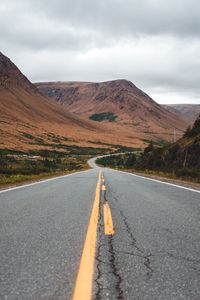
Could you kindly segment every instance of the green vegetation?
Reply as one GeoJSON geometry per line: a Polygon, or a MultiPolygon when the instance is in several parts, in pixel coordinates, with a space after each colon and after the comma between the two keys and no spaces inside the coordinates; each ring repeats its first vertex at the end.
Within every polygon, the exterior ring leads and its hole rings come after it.
{"type": "MultiPolygon", "coordinates": [[[[24,181],[29,180],[36,178],[42,178],[43,176],[47,176],[60,173],[65,173],[77,170],[85,169],[86,167],[87,157],[82,157],[66,156],[62,153],[58,153],[52,152],[53,153],[45,152],[41,152],[42,156],[32,156],[29,152],[29,155],[19,153],[2,155],[3,151],[1,149],[0,160],[0,184],[4,184],[24,181]],[[47,154],[49,156],[44,156],[47,154]]],[[[37,153],[33,153],[34,155],[37,153]]]]}
{"type": "MultiPolygon", "coordinates": [[[[56,135],[52,133],[47,133],[44,138],[48,140],[43,140],[43,136],[36,136],[36,137],[29,133],[21,132],[22,136],[26,137],[30,141],[26,142],[30,145],[36,145],[44,148],[41,150],[33,150],[26,153],[20,153],[22,154],[39,155],[43,157],[54,157],[66,155],[85,155],[96,156],[105,154],[109,153],[130,152],[134,151],[136,149],[131,147],[127,147],[122,145],[106,143],[99,141],[87,141],[93,144],[104,146],[102,147],[82,147],[75,145],[66,145],[65,142],[70,140],[69,138],[61,136],[56,135]]],[[[12,150],[8,150],[8,152],[12,153],[12,150]]],[[[0,153],[1,155],[1,148],[0,153]]]]}
{"type": "Polygon", "coordinates": [[[170,144],[170,143],[164,140],[152,141],[153,140],[142,139],[146,144],[150,144],[151,143],[156,146],[166,146],[170,144]]]}
{"type": "Polygon", "coordinates": [[[121,145],[115,145],[116,149],[114,152],[115,153],[124,153],[137,151],[141,151],[141,150],[140,148],[136,148],[128,147],[121,145]]]}
{"type": "Polygon", "coordinates": [[[109,146],[111,148],[107,149],[109,148],[105,149],[110,151],[109,152],[109,153],[113,153],[128,152],[138,151],[142,149],[138,148],[136,148],[124,146],[123,145],[115,144],[106,143],[99,141],[87,141],[90,143],[94,144],[98,145],[97,144],[105,146],[109,146]]]}
{"type": "Polygon", "coordinates": [[[199,135],[200,133],[200,116],[199,116],[194,123],[193,127],[192,128],[189,126],[186,131],[184,135],[184,137],[194,137],[199,135]]]}
{"type": "Polygon", "coordinates": [[[87,160],[93,156],[100,155],[107,153],[111,148],[104,148],[80,147],[75,145],[71,146],[68,146],[60,144],[56,144],[54,148],[64,151],[60,151],[45,149],[34,150],[26,151],[20,151],[9,149],[0,149],[0,185],[5,184],[12,183],[41,178],[48,176],[52,176],[55,174],[61,174],[81,170],[88,168],[87,164],[87,160]]]}
{"type": "Polygon", "coordinates": [[[115,121],[118,116],[111,112],[105,112],[101,113],[98,113],[94,114],[89,117],[91,120],[100,122],[104,121],[108,121],[112,122],[115,121]]]}
{"type": "MultiPolygon", "coordinates": [[[[87,164],[87,160],[92,157],[105,154],[109,152],[113,151],[111,147],[101,148],[86,147],[82,147],[75,145],[65,145],[61,143],[57,144],[44,143],[49,148],[45,149],[37,149],[26,151],[21,151],[10,149],[0,149],[0,184],[5,184],[41,178],[45,176],[51,176],[55,174],[61,174],[74,171],[88,168],[87,164]]],[[[39,137],[35,138],[31,135],[28,134],[26,137],[30,139],[39,139],[39,137]]],[[[51,138],[57,138],[52,135],[51,138]]]]}
{"type": "Polygon", "coordinates": [[[131,169],[134,171],[145,172],[143,173],[162,175],[173,178],[178,178],[182,179],[196,182],[200,182],[200,116],[195,122],[192,128],[188,128],[185,133],[182,139],[175,143],[171,144],[167,144],[163,146],[156,144],[151,141],[144,151],[133,158],[133,154],[129,154],[114,156],[104,157],[96,161],[101,165],[116,168],[127,169],[131,169]]]}
{"type": "Polygon", "coordinates": [[[109,167],[125,169],[130,168],[136,163],[136,154],[132,153],[127,153],[129,154],[111,155],[100,158],[98,158],[96,162],[100,165],[109,167]]]}
{"type": "MultiPolygon", "coordinates": [[[[46,141],[40,136],[35,137],[31,134],[23,132],[21,132],[22,136],[23,136],[30,140],[28,143],[30,145],[34,145],[41,146],[48,149],[29,151],[28,155],[30,153],[34,155],[41,155],[47,157],[49,156],[48,151],[51,155],[53,153],[62,151],[64,155],[91,155],[93,156],[110,152],[111,151],[111,147],[103,148],[85,147],[81,147],[76,145],[67,145],[63,143],[70,140],[66,137],[57,136],[53,134],[47,134],[47,136],[48,140],[46,141]],[[56,149],[54,150],[48,150],[50,149],[56,149]]],[[[1,148],[0,150],[0,155],[1,153],[1,148]]],[[[12,150],[8,150],[11,151],[12,153],[12,150]]]]}
{"type": "MultiPolygon", "coordinates": [[[[87,168],[87,160],[92,157],[109,153],[133,151],[133,148],[118,145],[106,144],[99,141],[99,145],[108,146],[104,148],[82,147],[75,145],[65,145],[61,143],[46,143],[38,141],[38,144],[47,146],[45,148],[26,151],[21,151],[10,149],[0,149],[0,184],[5,184],[41,178],[54,175],[55,174],[61,174],[87,168]]],[[[32,140],[38,140],[39,137],[34,137],[31,135],[27,134],[26,137],[32,140]]],[[[56,139],[56,136],[51,135],[51,137],[56,139]]]]}
{"type": "Polygon", "coordinates": [[[56,143],[60,143],[62,141],[69,141],[70,139],[66,137],[56,135],[52,133],[48,133],[47,135],[46,133],[47,138],[51,141],[56,143]]]}
{"type": "Polygon", "coordinates": [[[0,157],[8,155],[23,155],[26,154],[22,151],[12,149],[8,149],[4,148],[6,149],[0,149],[0,157]]]}
{"type": "Polygon", "coordinates": [[[30,139],[35,139],[35,137],[31,134],[23,132],[21,132],[24,137],[30,139]]]}
{"type": "Polygon", "coordinates": [[[29,133],[25,132],[20,132],[22,136],[29,140],[31,140],[26,143],[33,145],[37,145],[51,147],[55,144],[62,144],[62,142],[70,141],[70,139],[66,137],[61,136],[53,134],[54,133],[48,133],[44,135],[40,136],[35,136],[29,133]]]}
{"type": "MultiPolygon", "coordinates": [[[[81,147],[76,145],[72,145],[54,144],[43,144],[43,146],[51,147],[52,148],[66,150],[62,152],[64,153],[62,154],[69,155],[77,155],[75,156],[87,155],[92,156],[104,154],[110,151],[110,148],[101,148],[85,147],[81,147]]],[[[33,155],[39,155],[46,156],[48,152],[51,155],[55,155],[53,154],[59,155],[60,152],[59,152],[55,150],[49,150],[45,149],[43,150],[32,150],[31,153],[36,153],[33,155]]]]}

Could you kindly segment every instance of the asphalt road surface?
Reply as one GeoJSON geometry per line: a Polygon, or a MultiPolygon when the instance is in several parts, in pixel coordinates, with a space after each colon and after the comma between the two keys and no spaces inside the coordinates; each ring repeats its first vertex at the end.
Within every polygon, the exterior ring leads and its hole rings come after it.
{"type": "MultiPolygon", "coordinates": [[[[97,193],[97,182],[99,182],[101,193],[97,224],[97,228],[92,286],[92,299],[101,299],[200,299],[200,192],[121,172],[103,168],[103,175],[99,176],[99,167],[95,169],[57,178],[18,188],[0,192],[0,299],[71,299],[80,267],[80,261],[84,254],[84,245],[88,231],[88,226],[97,193]],[[105,235],[105,215],[104,204],[108,203],[112,219],[114,233],[105,235]]],[[[85,273],[85,283],[90,277],[85,273]]],[[[84,294],[82,299],[88,299],[84,294]]],[[[91,160],[90,165],[95,166],[91,160]]]]}

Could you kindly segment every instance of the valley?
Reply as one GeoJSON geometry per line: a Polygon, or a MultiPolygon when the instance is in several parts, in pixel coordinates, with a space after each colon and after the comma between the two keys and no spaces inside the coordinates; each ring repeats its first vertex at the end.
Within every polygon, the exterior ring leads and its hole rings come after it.
{"type": "Polygon", "coordinates": [[[177,139],[181,138],[187,128],[198,113],[198,106],[164,106],[157,103],[144,92],[129,81],[123,79],[97,83],[87,82],[45,82],[33,84],[27,78],[8,57],[0,53],[0,156],[1,174],[0,183],[4,184],[31,179],[31,176],[38,177],[87,168],[87,160],[92,157],[105,154],[138,151],[145,148],[151,141],[156,147],[161,147],[173,141],[175,130],[177,139]]]}

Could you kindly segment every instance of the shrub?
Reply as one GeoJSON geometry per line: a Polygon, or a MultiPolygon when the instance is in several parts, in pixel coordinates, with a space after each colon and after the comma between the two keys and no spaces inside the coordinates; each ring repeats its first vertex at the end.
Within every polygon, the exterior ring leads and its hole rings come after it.
{"type": "Polygon", "coordinates": [[[108,121],[112,122],[116,120],[117,117],[118,116],[111,112],[104,112],[102,113],[98,113],[94,114],[89,117],[91,120],[100,122],[104,121],[108,121]]]}

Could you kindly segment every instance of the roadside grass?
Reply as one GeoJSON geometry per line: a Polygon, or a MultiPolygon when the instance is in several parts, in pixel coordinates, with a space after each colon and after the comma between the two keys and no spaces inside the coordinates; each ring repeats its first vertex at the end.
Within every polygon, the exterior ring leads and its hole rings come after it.
{"type": "Polygon", "coordinates": [[[148,170],[142,169],[144,170],[134,169],[128,169],[124,168],[123,171],[125,171],[133,173],[151,177],[159,177],[175,180],[179,180],[190,183],[190,182],[199,184],[200,182],[200,175],[199,177],[183,176],[178,175],[174,172],[168,172],[148,170]]]}
{"type": "MultiPolygon", "coordinates": [[[[60,171],[44,173],[42,173],[35,175],[19,175],[21,174],[15,175],[4,175],[0,174],[0,187],[5,187],[9,185],[12,185],[20,183],[26,183],[35,181],[42,180],[59,176],[70,174],[76,172],[79,170],[72,169],[73,170],[60,171]]],[[[88,165],[84,167],[79,169],[80,170],[79,171],[83,171],[89,169],[88,165]]]]}
{"type": "Polygon", "coordinates": [[[129,168],[122,166],[108,166],[100,164],[97,164],[103,167],[107,167],[112,168],[116,170],[125,171],[125,172],[134,173],[142,176],[142,175],[154,178],[162,177],[160,178],[164,179],[179,180],[184,182],[200,184],[200,173],[198,177],[182,176],[174,174],[176,173],[170,172],[172,173],[159,171],[154,171],[146,169],[143,169],[129,168]]]}
{"type": "Polygon", "coordinates": [[[0,151],[0,186],[8,184],[12,184],[17,183],[24,182],[28,180],[40,179],[46,177],[65,174],[73,172],[78,171],[84,170],[88,168],[87,161],[91,156],[87,155],[67,155],[63,152],[49,151],[43,150],[45,151],[35,151],[33,150],[26,153],[21,151],[18,152],[7,149],[0,151]]]}
{"type": "Polygon", "coordinates": [[[140,167],[138,161],[141,159],[139,151],[134,154],[129,154],[129,153],[117,155],[112,155],[100,158],[96,160],[97,164],[103,167],[109,167],[114,169],[119,170],[135,173],[139,173],[144,175],[157,176],[161,177],[175,180],[179,180],[196,183],[200,183],[200,171],[199,169],[189,168],[175,168],[172,170],[162,170],[156,169],[152,170],[147,168],[142,168],[140,167]]]}
{"type": "Polygon", "coordinates": [[[26,181],[30,181],[35,179],[39,179],[45,177],[46,177],[47,174],[33,175],[19,175],[21,174],[15,175],[4,175],[0,174],[0,185],[4,186],[4,185],[17,183],[21,183],[26,181]]]}
{"type": "Polygon", "coordinates": [[[27,151],[23,151],[12,149],[0,149],[0,186],[5,186],[11,184],[20,183],[33,180],[60,175],[83,170],[88,169],[87,161],[93,157],[109,153],[133,151],[133,148],[117,145],[108,144],[106,148],[81,147],[74,145],[52,144],[47,144],[55,147],[39,149],[35,149],[27,151]]]}

